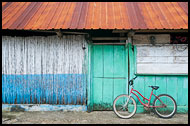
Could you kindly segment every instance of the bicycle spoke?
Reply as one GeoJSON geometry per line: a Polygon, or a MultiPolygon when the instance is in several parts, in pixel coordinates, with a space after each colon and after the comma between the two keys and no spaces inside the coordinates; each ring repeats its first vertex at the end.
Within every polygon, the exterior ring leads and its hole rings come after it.
{"type": "Polygon", "coordinates": [[[135,114],[136,110],[136,103],[133,102],[135,102],[134,99],[130,98],[129,100],[129,97],[126,95],[122,95],[120,96],[114,100],[114,105],[113,103],[114,111],[119,117],[124,118],[129,118],[133,116],[135,114]],[[128,101],[128,103],[126,106],[126,102],[128,101]]]}
{"type": "Polygon", "coordinates": [[[159,115],[160,117],[167,118],[171,117],[175,114],[176,110],[176,106],[177,107],[174,99],[167,95],[160,95],[162,96],[158,96],[160,97],[156,99],[154,103],[154,106],[162,106],[164,107],[158,107],[154,108],[154,109],[158,116],[159,115]],[[165,104],[167,106],[164,106],[165,104]]]}

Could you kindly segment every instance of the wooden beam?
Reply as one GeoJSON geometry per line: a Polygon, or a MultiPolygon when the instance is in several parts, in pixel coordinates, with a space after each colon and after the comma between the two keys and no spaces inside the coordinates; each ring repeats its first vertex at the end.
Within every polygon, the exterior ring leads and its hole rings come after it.
{"type": "Polygon", "coordinates": [[[92,43],[95,45],[125,45],[127,43],[92,43]]]}
{"type": "Polygon", "coordinates": [[[84,35],[89,33],[79,32],[64,32],[64,30],[62,33],[69,34],[73,34],[84,35]]]}
{"type": "Polygon", "coordinates": [[[126,33],[130,31],[131,30],[113,30],[112,33],[126,33]]]}
{"type": "Polygon", "coordinates": [[[92,37],[92,40],[127,40],[127,37],[92,37]]]}

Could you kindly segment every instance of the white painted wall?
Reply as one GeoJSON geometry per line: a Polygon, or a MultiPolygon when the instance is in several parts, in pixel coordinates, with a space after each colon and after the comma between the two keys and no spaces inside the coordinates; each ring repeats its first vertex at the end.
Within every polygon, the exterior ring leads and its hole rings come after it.
{"type": "Polygon", "coordinates": [[[85,52],[88,49],[84,50],[82,48],[82,42],[86,42],[84,36],[79,35],[75,36],[64,36],[61,39],[56,36],[52,36],[44,37],[40,36],[26,37],[18,37],[2,36],[2,74],[71,74],[76,73],[74,74],[79,74],[83,73],[83,68],[85,52]]]}
{"type": "Polygon", "coordinates": [[[188,45],[183,45],[177,44],[179,45],[173,44],[175,45],[168,44],[166,45],[154,45],[156,46],[148,45],[136,45],[137,47],[137,73],[154,74],[187,74],[188,72],[188,45]]]}

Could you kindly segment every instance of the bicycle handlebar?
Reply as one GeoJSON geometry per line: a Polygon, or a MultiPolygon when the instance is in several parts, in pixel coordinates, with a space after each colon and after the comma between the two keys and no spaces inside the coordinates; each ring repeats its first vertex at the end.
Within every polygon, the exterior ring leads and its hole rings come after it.
{"type": "Polygon", "coordinates": [[[129,85],[133,85],[133,81],[137,78],[137,76],[135,77],[129,81],[129,85]]]}

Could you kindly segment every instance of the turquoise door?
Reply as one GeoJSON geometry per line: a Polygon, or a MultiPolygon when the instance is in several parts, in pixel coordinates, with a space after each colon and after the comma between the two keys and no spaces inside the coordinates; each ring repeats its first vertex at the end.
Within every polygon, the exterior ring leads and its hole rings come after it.
{"type": "Polygon", "coordinates": [[[127,84],[128,80],[128,52],[127,48],[123,45],[96,45],[92,46],[91,68],[92,80],[92,99],[91,99],[93,106],[93,110],[112,110],[113,101],[118,95],[128,93],[128,88],[127,84]]]}

